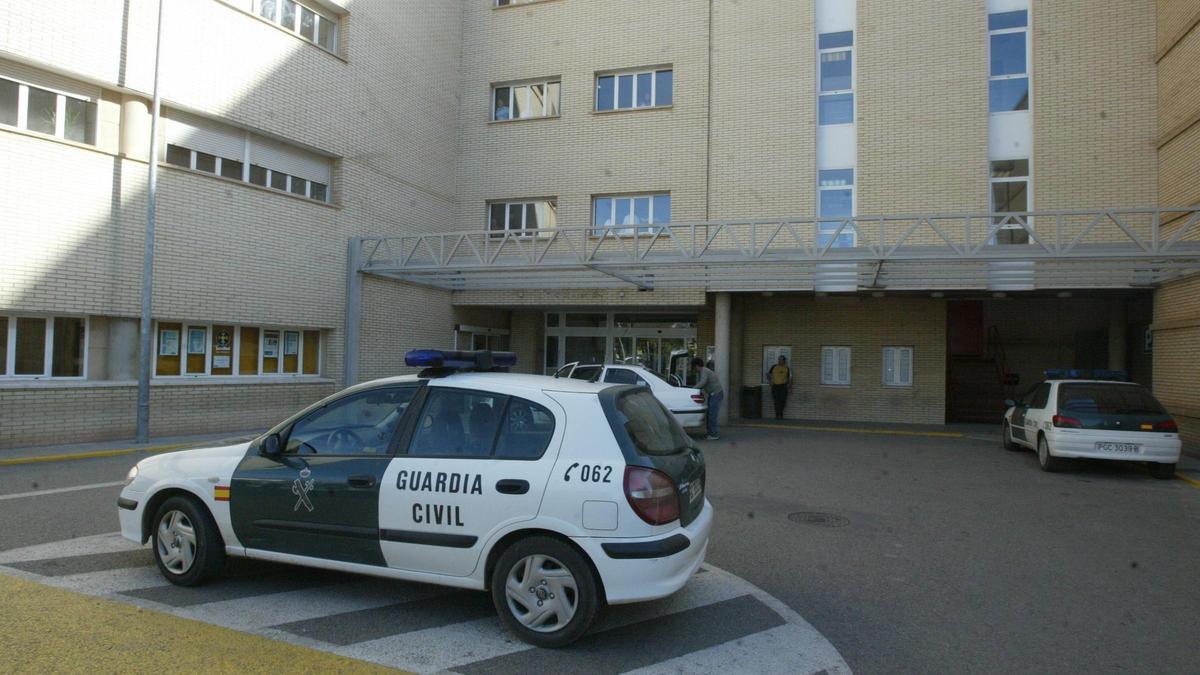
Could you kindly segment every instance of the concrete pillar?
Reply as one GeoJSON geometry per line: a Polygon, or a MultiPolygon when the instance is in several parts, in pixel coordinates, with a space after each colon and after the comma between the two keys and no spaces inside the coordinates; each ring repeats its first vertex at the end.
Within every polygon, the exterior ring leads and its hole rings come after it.
{"type": "Polygon", "coordinates": [[[741,393],[743,383],[743,352],[745,304],[744,300],[747,296],[742,295],[737,302],[732,302],[731,312],[731,344],[729,385],[730,389],[728,411],[730,420],[740,419],[741,393]]]}
{"type": "Polygon", "coordinates": [[[149,101],[136,96],[125,95],[121,96],[121,118],[119,144],[119,153],[128,157],[144,161],[148,160],[150,148],[150,138],[151,114],[149,101]]]}
{"type": "Polygon", "coordinates": [[[1127,369],[1126,356],[1127,350],[1126,346],[1127,324],[1125,302],[1121,299],[1110,304],[1109,309],[1108,344],[1108,369],[1115,370],[1123,370],[1127,369]]]}
{"type": "Polygon", "coordinates": [[[725,391],[725,402],[719,416],[719,423],[727,423],[729,415],[729,408],[736,400],[734,393],[730,388],[731,326],[731,301],[729,293],[717,293],[715,298],[714,327],[714,350],[715,372],[725,391]]]}

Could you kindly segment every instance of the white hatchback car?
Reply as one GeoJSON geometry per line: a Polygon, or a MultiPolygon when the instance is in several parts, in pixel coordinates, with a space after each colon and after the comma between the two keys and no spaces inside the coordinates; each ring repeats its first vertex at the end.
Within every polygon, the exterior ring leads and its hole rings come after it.
{"type": "Polygon", "coordinates": [[[704,560],[714,514],[705,496],[705,463],[700,451],[646,388],[487,371],[493,365],[512,365],[512,354],[422,350],[408,353],[408,364],[428,367],[420,375],[382,379],[350,387],[307,408],[248,444],[167,453],[142,460],[132,469],[117,504],[123,536],[138,543],[151,540],[158,567],[168,581],[195,586],[216,574],[230,555],[489,591],[504,624],[522,639],[539,646],[565,646],[587,631],[600,606],[661,598],[681,588],[704,560]]]}
{"type": "Polygon", "coordinates": [[[630,384],[647,386],[658,400],[671,412],[682,427],[690,432],[704,431],[707,408],[700,390],[671,384],[652,371],[639,365],[618,364],[614,365],[584,364],[574,362],[564,365],[553,376],[557,378],[567,377],[582,380],[615,384],[630,384]]]}
{"type": "Polygon", "coordinates": [[[1050,379],[1038,385],[1018,401],[1008,401],[1009,407],[1003,418],[1002,431],[1004,445],[1008,450],[1036,449],[1040,467],[1046,471],[1062,471],[1068,458],[1084,458],[1146,462],[1155,478],[1172,478],[1181,452],[1181,444],[1176,423],[1149,391],[1137,384],[1104,380],[1050,379]]]}

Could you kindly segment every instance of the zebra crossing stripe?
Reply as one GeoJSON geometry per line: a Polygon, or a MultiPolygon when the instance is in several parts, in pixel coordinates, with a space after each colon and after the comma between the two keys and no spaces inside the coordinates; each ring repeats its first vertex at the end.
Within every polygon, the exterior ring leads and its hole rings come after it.
{"type": "Polygon", "coordinates": [[[414,672],[501,673],[553,672],[642,673],[743,671],[841,674],[851,672],[835,648],[784,603],[737,577],[707,564],[680,592],[661,600],[607,608],[591,632],[572,646],[558,650],[540,650],[523,643],[503,629],[488,594],[233,558],[225,576],[197,589],[174,587],[159,575],[149,551],[119,539],[115,533],[0,553],[0,567],[43,583],[326,652],[414,672]]]}

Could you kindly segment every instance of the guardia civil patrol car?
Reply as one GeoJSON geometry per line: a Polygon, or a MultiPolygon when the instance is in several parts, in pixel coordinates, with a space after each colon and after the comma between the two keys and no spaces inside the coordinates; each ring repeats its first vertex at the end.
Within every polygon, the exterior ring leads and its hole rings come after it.
{"type": "Polygon", "coordinates": [[[1003,446],[1010,450],[1032,449],[1037,452],[1039,465],[1046,472],[1062,471],[1071,458],[1145,462],[1153,476],[1162,479],[1172,479],[1181,453],[1181,443],[1176,422],[1150,392],[1140,385],[1124,381],[1124,371],[1094,371],[1055,369],[1045,371],[1046,379],[1017,401],[1010,400],[1002,421],[1003,446]]]}
{"type": "Polygon", "coordinates": [[[249,443],[165,454],[144,459],[131,470],[117,504],[123,537],[143,544],[150,540],[160,572],[175,585],[194,586],[218,574],[226,555],[239,556],[489,591],[504,624],[520,638],[539,646],[564,646],[585,633],[603,604],[629,603],[667,596],[682,587],[703,561],[714,514],[705,496],[705,464],[700,451],[646,387],[497,372],[516,363],[512,353],[417,350],[406,355],[408,365],[426,367],[420,375],[382,379],[350,387],[303,410],[249,443]]]}

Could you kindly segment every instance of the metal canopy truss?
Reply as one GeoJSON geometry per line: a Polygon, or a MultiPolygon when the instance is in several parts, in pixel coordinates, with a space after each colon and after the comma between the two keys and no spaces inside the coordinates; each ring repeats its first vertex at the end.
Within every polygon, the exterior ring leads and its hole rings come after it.
{"type": "Polygon", "coordinates": [[[878,216],[822,221],[813,218],[700,222],[634,226],[576,227],[521,231],[479,231],[357,238],[351,241],[352,257],[361,272],[452,290],[557,289],[638,289],[701,288],[710,291],[1010,290],[1147,287],[1200,270],[1200,206],[1186,208],[1078,210],[985,214],[878,216]],[[995,240],[1019,238],[1027,232],[1028,244],[1000,244],[995,240]],[[849,237],[854,246],[834,246],[849,237]]]}

